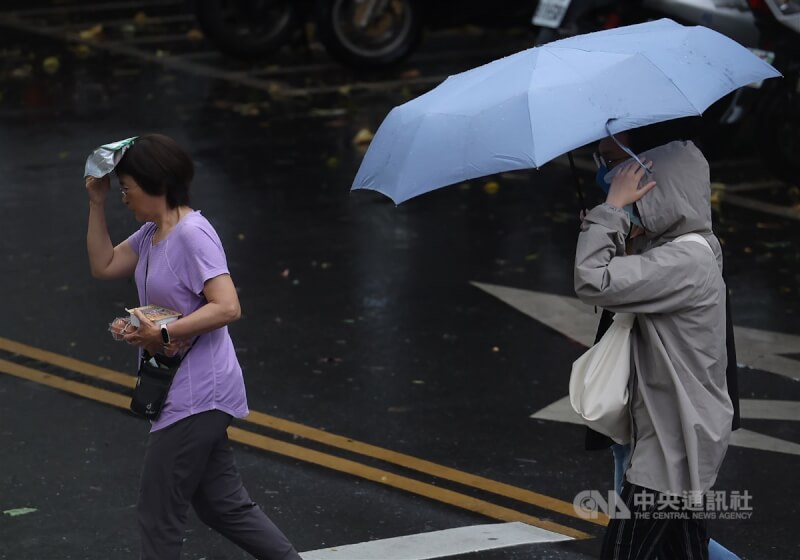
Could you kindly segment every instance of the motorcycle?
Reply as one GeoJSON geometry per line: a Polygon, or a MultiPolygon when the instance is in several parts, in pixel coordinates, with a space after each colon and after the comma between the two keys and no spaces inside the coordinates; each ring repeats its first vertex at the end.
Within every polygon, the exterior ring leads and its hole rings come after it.
{"type": "Polygon", "coordinates": [[[488,26],[519,26],[529,18],[534,6],[512,0],[498,0],[492,3],[473,1],[441,0],[432,3],[421,0],[194,0],[194,9],[198,22],[206,37],[224,53],[245,60],[261,59],[274,53],[289,41],[308,22],[314,23],[320,40],[329,54],[342,64],[360,70],[374,69],[399,63],[413,53],[422,39],[424,28],[436,29],[473,23],[488,26]]]}
{"type": "Polygon", "coordinates": [[[747,47],[756,47],[759,42],[759,30],[753,13],[745,0],[540,0],[531,23],[538,28],[537,44],[543,44],[563,37],[666,17],[685,25],[703,25],[730,37],[747,47]]]}
{"type": "MultiPolygon", "coordinates": [[[[765,49],[765,37],[775,36],[774,26],[768,28],[752,5],[760,3],[767,9],[767,2],[800,2],[800,0],[750,0],[750,5],[744,0],[541,0],[532,21],[533,25],[538,26],[537,45],[567,36],[667,17],[685,25],[703,25],[728,36],[752,50],[769,62],[773,61],[774,53],[765,49]]],[[[768,129],[775,126],[773,122],[781,112],[777,95],[767,96],[773,85],[753,84],[749,87],[741,88],[718,101],[706,110],[702,119],[691,120],[686,123],[684,133],[692,136],[703,148],[707,155],[712,157],[736,150],[746,143],[752,143],[752,136],[769,136],[768,129]],[[758,135],[752,132],[752,120],[761,115],[758,135]],[[767,103],[772,109],[768,111],[764,109],[766,96],[774,100],[767,103]]],[[[773,147],[772,154],[779,154],[797,143],[796,137],[792,142],[784,138],[781,148],[776,148],[774,140],[764,141],[759,144],[773,147]]]]}
{"type": "Polygon", "coordinates": [[[275,52],[290,40],[292,35],[299,29],[313,3],[307,0],[284,1],[262,0],[195,0],[192,7],[199,26],[206,37],[223,53],[239,59],[253,60],[275,52]]]}
{"type": "Polygon", "coordinates": [[[757,142],[764,158],[777,175],[795,184],[800,173],[800,0],[749,0],[762,34],[761,48],[773,59],[773,64],[783,75],[782,79],[769,80],[763,87],[763,97],[755,114],[757,142]]]}

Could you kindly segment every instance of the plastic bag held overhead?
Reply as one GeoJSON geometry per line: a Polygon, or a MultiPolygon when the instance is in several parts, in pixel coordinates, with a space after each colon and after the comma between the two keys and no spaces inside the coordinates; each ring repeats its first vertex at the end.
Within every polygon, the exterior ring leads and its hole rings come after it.
{"type": "Polygon", "coordinates": [[[139,136],[137,136],[100,146],[91,153],[86,161],[84,178],[89,176],[97,178],[101,178],[112,172],[127,150],[139,136]]]}

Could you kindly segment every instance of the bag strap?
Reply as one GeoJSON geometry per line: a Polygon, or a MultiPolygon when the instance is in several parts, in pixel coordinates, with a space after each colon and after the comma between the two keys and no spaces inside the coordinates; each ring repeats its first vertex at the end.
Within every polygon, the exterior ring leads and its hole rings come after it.
{"type": "MultiPolygon", "coordinates": [[[[155,227],[150,237],[150,241],[147,255],[145,272],[144,291],[144,304],[148,306],[147,293],[147,284],[149,273],[149,266],[150,256],[152,249],[154,237],[157,230],[157,227],[155,227]]],[[[189,348],[180,359],[182,363],[183,361],[195,345],[200,336],[199,334],[194,340],[189,348]]],[[[145,350],[143,350],[143,357],[149,356],[149,353],[145,350]]]]}
{"type": "Polygon", "coordinates": [[[689,233],[682,235],[672,241],[674,242],[685,242],[689,241],[697,243],[705,246],[713,255],[713,251],[708,242],[704,237],[696,233],[689,233]]]}

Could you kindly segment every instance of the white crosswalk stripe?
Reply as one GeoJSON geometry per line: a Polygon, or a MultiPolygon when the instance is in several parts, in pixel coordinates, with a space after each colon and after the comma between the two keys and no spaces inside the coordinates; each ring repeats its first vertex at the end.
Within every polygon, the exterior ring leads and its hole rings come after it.
{"type": "Polygon", "coordinates": [[[566,536],[518,522],[470,526],[392,538],[310,551],[301,554],[303,560],[425,560],[498,549],[521,545],[573,540],[566,536]]]}

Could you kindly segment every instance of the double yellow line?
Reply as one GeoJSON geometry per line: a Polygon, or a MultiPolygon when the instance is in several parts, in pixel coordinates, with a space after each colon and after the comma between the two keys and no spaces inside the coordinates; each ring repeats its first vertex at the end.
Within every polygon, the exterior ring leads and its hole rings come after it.
{"type": "MultiPolygon", "coordinates": [[[[261,449],[376,482],[502,521],[518,521],[578,539],[592,537],[584,532],[466,495],[353,461],[231,426],[228,434],[232,440],[261,449]]],[[[586,519],[577,515],[572,503],[468,473],[410,456],[252,410],[245,422],[296,436],[449,481],[604,526],[608,520],[602,516],[597,519],[586,519]]],[[[130,397],[0,359],[0,372],[8,374],[86,398],[128,410],[130,397]]],[[[96,379],[129,388],[134,387],[135,377],[0,337],[0,350],[24,356],[96,379]]]]}

